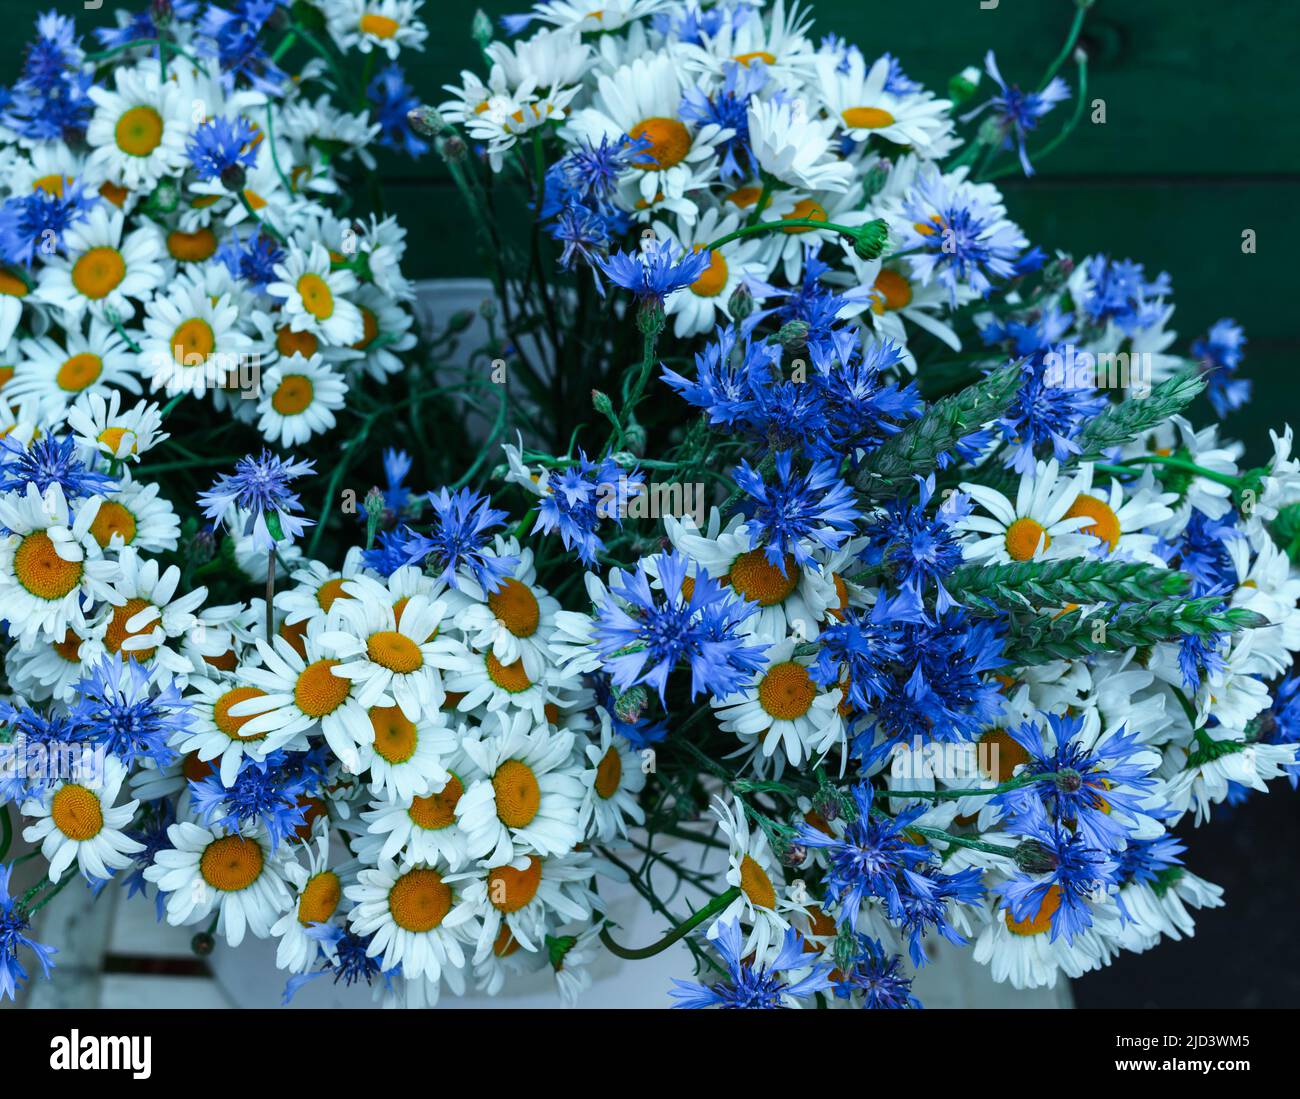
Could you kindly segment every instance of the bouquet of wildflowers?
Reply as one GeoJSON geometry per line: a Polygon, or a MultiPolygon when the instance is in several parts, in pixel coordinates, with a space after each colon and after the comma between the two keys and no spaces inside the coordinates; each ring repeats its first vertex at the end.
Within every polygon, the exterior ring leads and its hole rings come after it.
{"type": "Polygon", "coordinates": [[[6,105],[0,343],[7,341],[0,595],[8,625],[0,744],[14,761],[0,783],[0,859],[41,860],[42,878],[24,893],[0,865],[0,991],[58,960],[31,930],[32,914],[71,881],[150,895],[162,920],[196,928],[195,949],[271,937],[287,992],[327,975],[413,1008],[550,970],[566,1000],[579,997],[603,953],[635,962],[683,942],[695,964],[668,992],[683,1007],[919,1007],[910,980],[944,938],[1017,988],[1045,987],[1193,932],[1193,910],[1223,903],[1183,842],[1215,809],[1299,771],[1300,681],[1286,676],[1300,639],[1300,468],[1287,427],[1264,467],[1242,468],[1243,447],[1186,418],[1201,393],[1219,417],[1248,401],[1241,329],[1225,319],[1179,354],[1169,278],[1103,255],[1078,259],[1029,244],[992,181],[1049,155],[1077,125],[1087,99],[1087,56],[1077,47],[1086,2],[1033,91],[1005,79],[992,54],[936,95],[909,78],[899,60],[813,31],[810,10],[776,1],[613,0],[598,12],[558,0],[472,31],[481,55],[441,103],[417,106],[393,58],[421,46],[427,30],[407,0],[154,4],[85,53],[67,20],[47,15],[6,105]],[[438,155],[462,195],[492,281],[482,345],[452,361],[472,317],[416,336],[399,227],[385,216],[371,144],[438,155]],[[632,894],[663,923],[660,941],[630,942],[609,903],[632,894]]]}

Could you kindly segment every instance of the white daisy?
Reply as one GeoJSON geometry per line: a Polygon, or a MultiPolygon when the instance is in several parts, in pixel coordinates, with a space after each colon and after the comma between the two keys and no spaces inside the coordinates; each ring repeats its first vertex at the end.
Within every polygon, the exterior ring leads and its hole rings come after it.
{"type": "Polygon", "coordinates": [[[533,680],[540,679],[553,659],[549,650],[549,640],[554,631],[556,615],[561,605],[537,584],[532,548],[524,547],[518,550],[519,563],[495,592],[484,592],[476,587],[473,598],[455,614],[455,625],[464,632],[470,645],[479,652],[490,651],[501,665],[512,665],[522,660],[524,675],[533,680]]]}
{"type": "Polygon", "coordinates": [[[638,796],[646,785],[646,776],[639,756],[626,739],[614,733],[610,716],[604,709],[598,709],[600,720],[600,735],[598,741],[586,744],[584,751],[591,766],[581,773],[585,790],[578,823],[579,830],[604,843],[627,835],[628,820],[639,827],[644,823],[645,815],[638,802],[638,796]]]}
{"type": "Polygon", "coordinates": [[[180,82],[160,79],[158,62],[144,60],[133,67],[119,66],[114,69],[114,89],[92,84],[88,93],[97,106],[86,131],[86,142],[93,148],[86,167],[87,173],[130,189],[147,191],[164,176],[179,175],[186,162],[185,149],[192,126],[189,98],[180,82]]]}
{"type": "Polygon", "coordinates": [[[843,192],[848,188],[854,176],[854,167],[834,154],[836,123],[809,117],[803,100],[763,101],[756,97],[751,99],[748,111],[748,126],[755,159],[760,169],[770,177],[798,190],[843,192]]]}
{"type": "Polygon", "coordinates": [[[493,731],[486,739],[466,739],[462,748],[485,776],[472,784],[457,803],[456,817],[465,833],[470,857],[482,858],[491,866],[501,865],[530,850],[546,855],[570,852],[583,836],[576,822],[584,791],[573,756],[574,735],[567,731],[553,731],[543,726],[534,727],[527,714],[517,712],[511,719],[499,714],[487,727],[493,731]]]}
{"type": "Polygon", "coordinates": [[[843,58],[821,53],[815,61],[826,108],[841,128],[855,141],[866,141],[874,135],[898,145],[910,146],[922,156],[932,156],[951,133],[953,125],[948,113],[951,104],[948,100],[935,99],[927,93],[895,94],[886,90],[890,66],[890,58],[882,56],[868,70],[861,52],[853,51],[843,58]]]}
{"type": "Polygon", "coordinates": [[[274,850],[264,831],[228,832],[220,826],[208,829],[187,820],[170,825],[167,834],[172,847],[158,851],[153,864],[145,869],[143,876],[167,896],[166,921],[174,927],[203,922],[218,908],[217,930],[232,947],[240,945],[248,929],[258,938],[267,938],[279,915],[290,909],[294,900],[285,882],[285,867],[292,854],[287,843],[274,850]]]}
{"type": "Polygon", "coordinates": [[[746,955],[752,953],[761,965],[773,950],[778,950],[789,923],[785,913],[805,908],[787,897],[784,879],[765,835],[761,830],[751,833],[743,804],[736,798],[734,811],[721,797],[715,797],[712,809],[729,841],[729,866],[726,878],[728,886],[739,889],[739,894],[712,923],[709,934],[714,935],[719,925],[740,922],[750,927],[743,950],[746,955]]]}
{"type": "Polygon", "coordinates": [[[309,861],[305,867],[296,858],[285,861],[284,874],[293,893],[293,903],[271,928],[270,934],[279,940],[276,956],[276,967],[294,974],[305,974],[314,967],[323,951],[327,957],[334,953],[330,937],[312,933],[330,924],[342,907],[345,889],[355,884],[358,867],[354,861],[337,867],[330,867],[330,843],[328,829],[322,829],[313,843],[302,845],[309,861]]]}
{"type": "Polygon", "coordinates": [[[182,277],[164,294],[157,294],[146,306],[140,362],[150,377],[153,390],[163,390],[170,395],[188,392],[197,397],[209,390],[240,382],[242,365],[255,351],[255,344],[240,325],[240,311],[231,294],[212,295],[200,279],[182,277]]]}
{"type": "Polygon", "coordinates": [[[156,553],[177,549],[181,524],[169,502],[159,494],[159,484],[134,482],[124,469],[118,480],[118,488],[103,498],[89,531],[103,549],[117,551],[128,545],[141,552],[156,553]]]}
{"type": "Polygon", "coordinates": [[[421,50],[428,33],[424,23],[415,16],[421,0],[324,0],[322,7],[328,31],[341,50],[346,52],[355,47],[365,55],[379,48],[393,61],[402,48],[421,50]]]}
{"type": "Polygon", "coordinates": [[[417,721],[410,721],[396,705],[370,707],[369,715],[374,731],[373,753],[369,761],[371,789],[377,795],[385,794],[403,801],[443,788],[448,779],[445,762],[455,755],[458,743],[456,733],[445,725],[445,717],[440,713],[426,715],[417,721]]]}
{"type": "MultiPolygon", "coordinates": [[[[763,243],[752,237],[735,241],[711,252],[709,267],[690,285],[667,300],[665,313],[674,318],[674,334],[681,338],[712,331],[719,315],[731,320],[729,303],[732,295],[741,284],[749,280],[765,281],[770,272],[759,257],[763,243]]],[[[739,227],[741,218],[735,213],[722,214],[716,209],[708,209],[694,225],[680,224],[676,234],[660,221],[653,224],[659,240],[675,242],[684,249],[699,251],[739,227]]]]}
{"type": "Polygon", "coordinates": [[[143,850],[143,845],[125,835],[122,830],[129,827],[139,803],[134,800],[114,807],[126,770],[114,756],[102,756],[102,773],[75,776],[75,781],[59,781],[36,797],[29,797],[21,807],[22,815],[39,819],[23,830],[23,838],[29,843],[40,845],[42,855],[49,864],[48,873],[51,881],[57,882],[74,860],[86,878],[100,880],[108,879],[113,871],[129,867],[134,853],[143,850]]]}
{"type": "Polygon", "coordinates": [[[965,560],[999,563],[1080,556],[1098,544],[1098,539],[1081,531],[1091,523],[1088,514],[1070,512],[1080,492],[1091,486],[1091,464],[1084,464],[1074,480],[1061,480],[1059,463],[1053,459],[1022,474],[1014,507],[998,490],[972,483],[961,483],[961,489],[988,512],[989,516],[971,515],[959,521],[954,528],[977,536],[963,546],[965,560]]]}
{"type": "Polygon", "coordinates": [[[283,263],[276,264],[274,271],[278,281],[268,284],[267,291],[271,296],[284,299],[283,313],[293,331],[305,331],[332,345],[351,345],[364,338],[364,325],[359,308],[342,295],[353,293],[358,285],[356,277],[350,269],[332,270],[329,252],[318,242],[313,242],[308,251],[292,250],[283,263]]]}
{"type": "Polygon", "coordinates": [[[313,436],[332,429],[336,422],[334,413],[346,404],[347,384],[318,354],[308,358],[295,355],[280,360],[261,377],[261,396],[257,405],[258,429],[268,441],[287,447],[298,446],[313,436]]]}
{"type": "Polygon", "coordinates": [[[92,390],[78,397],[68,411],[67,422],[81,446],[119,461],[139,461],[140,456],[169,437],[168,433],[160,431],[161,417],[159,405],[141,401],[125,411],[121,410],[121,392],[115,388],[106,396],[92,390]]]}
{"type": "Polygon", "coordinates": [[[45,415],[61,412],[75,400],[97,397],[102,403],[105,392],[117,395],[116,387],[138,394],[141,388],[136,369],[136,358],[123,338],[110,325],[94,318],[85,333],[80,322],[73,322],[65,332],[62,346],[49,336],[21,341],[22,368],[5,387],[5,396],[14,401],[35,402],[45,415]]]}
{"type": "Polygon", "coordinates": [[[399,858],[403,865],[426,863],[445,866],[457,871],[469,861],[465,833],[456,820],[456,808],[464,793],[465,783],[475,771],[461,766],[459,772],[442,770],[443,779],[426,785],[431,792],[406,798],[393,798],[373,804],[360,814],[371,835],[383,839],[372,844],[359,839],[357,848],[359,856],[373,862],[399,858]]]}

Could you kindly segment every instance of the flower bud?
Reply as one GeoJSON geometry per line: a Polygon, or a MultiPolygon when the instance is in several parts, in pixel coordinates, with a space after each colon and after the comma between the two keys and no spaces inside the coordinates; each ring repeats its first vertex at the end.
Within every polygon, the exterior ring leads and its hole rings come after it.
{"type": "Polygon", "coordinates": [[[976,66],[968,66],[959,73],[950,78],[948,85],[949,98],[953,103],[954,107],[961,106],[972,98],[976,92],[981,79],[981,72],[976,66]]]}
{"type": "Polygon", "coordinates": [[[622,721],[629,723],[634,723],[638,720],[648,704],[649,698],[647,690],[644,686],[637,685],[617,696],[614,705],[615,715],[622,721]]]}
{"type": "Polygon", "coordinates": [[[410,110],[407,115],[408,122],[416,133],[425,137],[435,137],[448,129],[447,123],[434,107],[427,105],[422,105],[410,110]]]}
{"type": "Polygon", "coordinates": [[[745,283],[741,282],[736,288],[728,300],[728,308],[734,320],[742,321],[752,314],[755,302],[752,292],[745,283]]]}
{"type": "Polygon", "coordinates": [[[882,254],[888,241],[889,234],[887,224],[881,219],[875,219],[857,228],[853,235],[854,251],[862,260],[874,260],[882,254]]]}
{"type": "Polygon", "coordinates": [[[481,9],[476,9],[471,24],[471,37],[481,49],[485,49],[492,42],[494,35],[494,29],[490,17],[481,9]]]}

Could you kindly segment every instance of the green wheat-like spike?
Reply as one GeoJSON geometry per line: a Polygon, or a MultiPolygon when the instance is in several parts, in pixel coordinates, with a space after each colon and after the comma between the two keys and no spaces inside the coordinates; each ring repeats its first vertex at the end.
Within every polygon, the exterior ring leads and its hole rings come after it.
{"type": "Polygon", "coordinates": [[[1243,608],[1216,609],[1223,603],[1221,597],[1211,596],[1191,600],[1169,599],[1151,603],[1118,606],[1083,617],[1078,609],[1053,617],[1049,615],[1013,615],[1006,646],[1021,664],[1034,665],[1057,659],[1075,659],[1092,654],[1179,640],[1188,635],[1207,636],[1266,626],[1270,624],[1263,616],[1243,608]],[[1104,637],[1096,640],[1095,629],[1097,622],[1105,622],[1104,637]]]}
{"type": "Polygon", "coordinates": [[[925,475],[935,470],[939,456],[953,448],[957,442],[1001,414],[1020,386],[1022,374],[1018,364],[1010,364],[958,392],[938,401],[921,416],[883,444],[864,460],[855,478],[856,488],[872,497],[883,498],[908,490],[915,475],[925,475]]]}
{"type": "Polygon", "coordinates": [[[1087,559],[1052,560],[989,565],[968,564],[958,567],[945,585],[954,597],[977,611],[1032,606],[1060,606],[1070,603],[1092,603],[1155,602],[1186,593],[1192,581],[1186,574],[1140,562],[1116,562],[1087,559]]]}
{"type": "Polygon", "coordinates": [[[1155,386],[1145,399],[1130,398],[1109,406],[1085,425],[1079,436],[1080,452],[1076,460],[1093,461],[1101,458],[1106,450],[1130,442],[1184,409],[1205,388],[1206,378],[1198,370],[1190,369],[1181,372],[1155,386]]]}

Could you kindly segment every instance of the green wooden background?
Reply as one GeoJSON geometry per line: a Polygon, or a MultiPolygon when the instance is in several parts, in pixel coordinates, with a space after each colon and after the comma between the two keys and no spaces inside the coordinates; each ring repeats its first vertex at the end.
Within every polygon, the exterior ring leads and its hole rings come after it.
{"type": "MultiPolygon", "coordinates": [[[[1081,255],[1100,250],[1144,261],[1149,271],[1168,270],[1174,282],[1179,352],[1221,315],[1244,324],[1249,341],[1244,368],[1257,387],[1253,406],[1229,420],[1229,431],[1252,442],[1251,455],[1262,458],[1265,427],[1297,416],[1291,380],[1300,356],[1300,312],[1294,301],[1300,234],[1300,130],[1296,114],[1300,75],[1300,42],[1293,0],[1199,0],[1097,0],[1084,33],[1090,49],[1090,96],[1106,100],[1106,124],[1084,124],[1033,180],[1003,179],[1011,212],[1035,243],[1081,255]],[[1241,234],[1247,228],[1257,232],[1257,254],[1242,254],[1241,234]]],[[[1005,78],[1032,86],[1058,48],[1073,15],[1073,0],[1004,0],[986,11],[977,0],[825,0],[815,5],[815,36],[834,30],[870,52],[889,49],[911,75],[937,90],[966,64],[980,64],[986,47],[995,48],[1005,78]]],[[[471,231],[452,187],[432,154],[417,162],[394,158],[383,161],[386,204],[412,230],[408,269],[415,276],[477,275],[471,231]]],[[[408,77],[420,93],[434,102],[461,67],[474,65],[477,53],[468,35],[472,13],[480,5],[491,15],[526,9],[529,0],[426,0],[423,15],[431,30],[424,55],[405,54],[408,77]]],[[[83,11],[81,3],[0,0],[0,14],[11,31],[0,51],[0,80],[11,82],[32,17],[53,5],[75,16],[83,29],[111,21],[117,0],[104,0],[99,11],[83,11]]]]}

